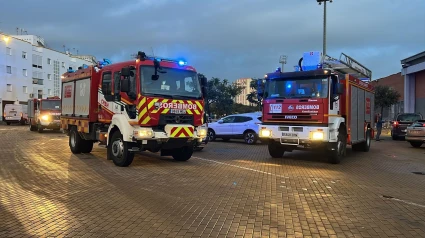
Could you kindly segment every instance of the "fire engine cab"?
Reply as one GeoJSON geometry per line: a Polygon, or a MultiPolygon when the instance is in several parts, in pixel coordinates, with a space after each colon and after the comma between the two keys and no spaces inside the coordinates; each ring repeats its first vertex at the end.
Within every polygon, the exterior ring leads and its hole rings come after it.
{"type": "Polygon", "coordinates": [[[259,129],[259,136],[263,141],[267,141],[269,153],[274,158],[282,157],[285,152],[290,152],[294,150],[325,149],[329,151],[329,163],[339,163],[342,157],[346,155],[346,145],[351,145],[353,150],[369,151],[374,132],[374,122],[373,117],[374,111],[374,88],[369,82],[372,75],[371,71],[350,57],[342,53],[339,60],[328,56],[322,56],[321,52],[306,52],[300,60],[295,72],[284,72],[278,71],[265,75],[265,79],[259,83],[258,97],[262,99],[263,122],[259,129]]]}
{"type": "Polygon", "coordinates": [[[199,80],[196,70],[184,61],[147,56],[144,52],[139,51],[136,60],[111,64],[107,59],[94,66],[84,66],[75,71],[69,71],[62,76],[62,112],[61,119],[62,127],[69,136],[69,145],[72,153],[90,153],[94,142],[99,142],[99,145],[107,148],[107,158],[113,161],[115,165],[123,167],[132,163],[135,152],[142,151],[160,152],[162,156],[170,156],[179,161],[185,161],[191,158],[193,152],[194,144],[202,141],[208,131],[201,126],[204,122],[204,97],[206,93],[206,79],[199,80]]]}
{"type": "Polygon", "coordinates": [[[48,97],[44,99],[29,99],[27,108],[28,112],[29,127],[30,131],[37,131],[40,133],[42,133],[44,129],[52,129],[55,131],[60,131],[60,123],[61,107],[60,109],[61,101],[58,96],[51,96],[53,97],[48,97]]]}

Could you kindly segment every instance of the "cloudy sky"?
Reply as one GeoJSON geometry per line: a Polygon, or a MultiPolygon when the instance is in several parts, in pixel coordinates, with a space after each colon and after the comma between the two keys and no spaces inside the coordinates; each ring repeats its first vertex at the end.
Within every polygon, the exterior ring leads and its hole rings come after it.
{"type": "MultiPolygon", "coordinates": [[[[49,47],[59,50],[63,50],[62,44],[71,50],[78,49],[80,54],[90,54],[100,58],[108,58],[113,61],[126,60],[140,49],[164,57],[183,57],[200,72],[209,77],[226,78],[230,80],[245,77],[260,77],[279,66],[279,56],[283,54],[288,55],[288,63],[285,68],[292,71],[303,52],[313,50],[322,50],[323,18],[323,5],[319,6],[315,0],[130,0],[71,0],[1,0],[0,30],[10,34],[16,34],[16,27],[24,28],[28,33],[43,36],[49,47]]],[[[327,6],[328,15],[327,28],[328,35],[327,54],[336,58],[343,52],[351,56],[372,70],[374,80],[400,71],[400,60],[425,50],[425,0],[335,0],[327,6]]]]}

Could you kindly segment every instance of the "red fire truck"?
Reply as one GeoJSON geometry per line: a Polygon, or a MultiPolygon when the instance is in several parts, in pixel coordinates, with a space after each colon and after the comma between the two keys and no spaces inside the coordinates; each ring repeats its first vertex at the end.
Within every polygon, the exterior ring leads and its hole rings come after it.
{"type": "Polygon", "coordinates": [[[282,157],[285,152],[290,152],[294,150],[325,149],[329,150],[329,163],[339,163],[342,157],[346,155],[346,145],[351,145],[353,150],[369,151],[371,140],[374,135],[374,87],[366,81],[371,81],[371,71],[350,57],[342,53],[339,60],[327,56],[323,57],[320,52],[306,52],[300,60],[297,72],[276,72],[267,74],[264,81],[260,85],[259,96],[263,101],[263,122],[260,126],[259,137],[268,143],[269,154],[275,158],[282,157]]]}
{"type": "Polygon", "coordinates": [[[113,160],[114,164],[121,167],[127,166],[132,163],[135,152],[142,151],[160,152],[162,156],[170,156],[179,161],[185,161],[191,158],[195,142],[200,141],[206,136],[207,131],[201,127],[204,122],[204,96],[206,92],[206,79],[199,80],[196,70],[181,60],[174,60],[148,56],[143,52],[138,51],[136,60],[111,64],[101,62],[97,65],[80,67],[77,71],[65,73],[62,77],[62,112],[61,119],[62,127],[69,136],[69,145],[72,153],[90,153],[94,142],[99,142],[99,145],[107,148],[107,159],[113,160]]]}
{"type": "Polygon", "coordinates": [[[47,97],[46,99],[29,99],[27,108],[28,112],[28,117],[29,127],[30,131],[35,131],[37,130],[40,134],[45,129],[52,129],[56,131],[60,131],[61,101],[59,97],[55,96],[51,97],[47,97]]]}

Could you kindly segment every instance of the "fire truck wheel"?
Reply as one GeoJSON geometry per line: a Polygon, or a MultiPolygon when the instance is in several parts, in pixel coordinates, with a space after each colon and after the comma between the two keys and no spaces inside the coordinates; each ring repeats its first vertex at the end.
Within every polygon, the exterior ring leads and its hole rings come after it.
{"type": "Polygon", "coordinates": [[[108,149],[108,155],[113,161],[115,165],[121,167],[125,167],[129,166],[132,162],[134,158],[134,153],[129,151],[130,147],[130,143],[123,141],[123,139],[122,135],[119,131],[115,131],[112,136],[107,149],[108,149]]]}
{"type": "Polygon", "coordinates": [[[91,153],[91,152],[93,148],[93,143],[94,145],[93,141],[83,140],[82,139],[83,144],[82,142],[81,153],[91,153]]]}
{"type": "Polygon", "coordinates": [[[285,151],[283,147],[276,142],[274,141],[269,141],[268,145],[268,149],[269,153],[272,158],[282,158],[284,154],[285,151]]]}
{"type": "Polygon", "coordinates": [[[82,139],[78,133],[78,132],[75,127],[73,127],[70,129],[69,136],[69,145],[70,149],[73,154],[78,154],[82,152],[82,139]]]}
{"type": "Polygon", "coordinates": [[[193,146],[186,146],[181,148],[175,149],[172,153],[173,160],[174,159],[178,161],[185,161],[189,160],[192,156],[193,152],[193,146]]]}
{"type": "Polygon", "coordinates": [[[346,136],[344,132],[342,131],[340,131],[337,138],[338,138],[336,144],[335,149],[330,151],[329,160],[329,162],[333,164],[339,164],[342,158],[346,153],[346,136]]]}
{"type": "Polygon", "coordinates": [[[37,131],[40,133],[42,133],[44,128],[43,127],[42,125],[38,124],[37,125],[37,131]]]}
{"type": "Polygon", "coordinates": [[[366,134],[366,141],[362,143],[362,149],[364,152],[368,152],[370,150],[371,140],[371,135],[370,131],[367,131],[366,134]]]}
{"type": "Polygon", "coordinates": [[[30,131],[36,131],[37,128],[35,127],[37,126],[33,126],[30,122],[29,127],[30,131]]]}

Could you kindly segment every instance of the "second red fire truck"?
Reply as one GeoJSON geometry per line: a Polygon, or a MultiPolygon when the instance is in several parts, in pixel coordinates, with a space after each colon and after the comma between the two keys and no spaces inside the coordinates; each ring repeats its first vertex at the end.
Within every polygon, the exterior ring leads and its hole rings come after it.
{"type": "Polygon", "coordinates": [[[273,158],[282,157],[285,152],[290,152],[294,150],[315,149],[325,149],[329,151],[329,162],[334,163],[339,163],[342,157],[346,155],[346,146],[351,145],[354,150],[369,151],[371,141],[374,135],[374,87],[367,82],[371,80],[371,71],[347,55],[342,54],[339,60],[327,56],[323,57],[320,52],[305,52],[298,65],[299,70],[295,72],[276,72],[265,75],[265,87],[259,89],[259,97],[263,98],[263,122],[260,126],[259,135],[263,141],[267,141],[269,153],[273,158]]]}
{"type": "Polygon", "coordinates": [[[99,145],[107,147],[107,158],[113,161],[115,165],[123,167],[132,163],[135,152],[142,151],[160,152],[162,156],[172,156],[175,160],[184,161],[191,158],[195,142],[205,138],[207,132],[205,128],[201,127],[204,122],[204,97],[206,93],[206,79],[199,80],[196,70],[181,60],[172,60],[148,56],[142,52],[138,52],[137,59],[113,64],[100,64],[96,66],[88,66],[80,67],[77,71],[65,73],[62,78],[62,112],[61,119],[62,127],[69,136],[69,146],[73,153],[90,153],[94,142],[100,142],[99,145]]]}

